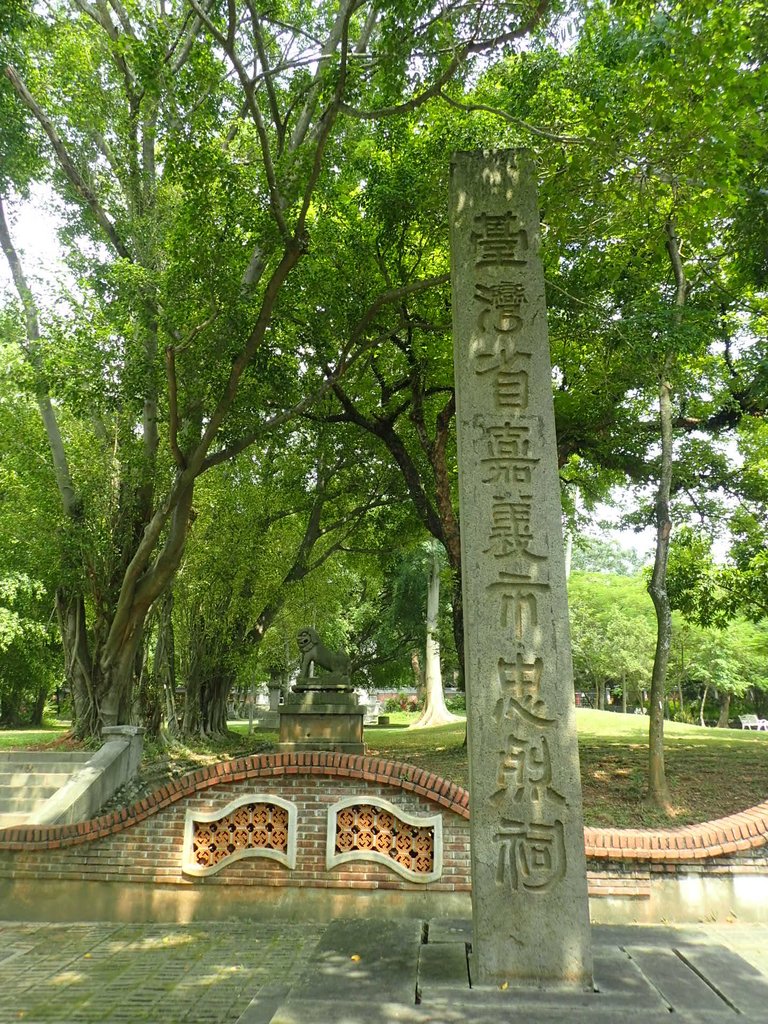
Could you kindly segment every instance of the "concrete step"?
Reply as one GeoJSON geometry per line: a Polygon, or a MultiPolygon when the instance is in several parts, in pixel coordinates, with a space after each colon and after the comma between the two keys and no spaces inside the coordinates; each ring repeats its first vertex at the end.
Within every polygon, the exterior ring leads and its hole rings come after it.
{"type": "Polygon", "coordinates": [[[20,756],[13,758],[5,758],[0,756],[0,772],[64,772],[71,773],[86,764],[94,755],[96,751],[82,752],[77,752],[77,756],[68,757],[64,754],[60,753],[44,758],[37,752],[26,752],[18,752],[20,756]]]}
{"type": "Polygon", "coordinates": [[[28,820],[29,814],[21,812],[0,812],[0,829],[12,827],[25,824],[28,820]]]}
{"type": "MultiPolygon", "coordinates": [[[[0,814],[26,817],[61,789],[84,764],[75,760],[65,766],[65,770],[53,771],[46,771],[45,766],[37,764],[28,767],[38,770],[24,771],[22,763],[14,762],[0,763],[0,814]],[[10,766],[14,770],[7,770],[10,766]]],[[[61,762],[50,762],[60,766],[61,762]]]]}
{"type": "Polygon", "coordinates": [[[71,766],[67,771],[47,772],[42,773],[36,772],[24,772],[18,771],[8,772],[0,770],[0,793],[4,788],[17,787],[22,787],[30,785],[60,788],[81,766],[71,766]]]}
{"type": "Polygon", "coordinates": [[[29,799],[33,799],[39,802],[46,799],[61,788],[60,784],[49,785],[37,779],[33,779],[30,783],[24,785],[14,786],[0,786],[0,807],[7,800],[13,801],[20,798],[29,799]]]}
{"type": "Polygon", "coordinates": [[[30,813],[45,801],[37,798],[30,798],[18,797],[12,799],[10,798],[0,801],[0,813],[7,814],[25,814],[30,813]]]}
{"type": "Polygon", "coordinates": [[[56,759],[70,761],[89,760],[93,755],[94,751],[86,750],[65,750],[59,749],[37,750],[31,750],[19,748],[0,750],[0,762],[30,759],[43,761],[56,759]]]}

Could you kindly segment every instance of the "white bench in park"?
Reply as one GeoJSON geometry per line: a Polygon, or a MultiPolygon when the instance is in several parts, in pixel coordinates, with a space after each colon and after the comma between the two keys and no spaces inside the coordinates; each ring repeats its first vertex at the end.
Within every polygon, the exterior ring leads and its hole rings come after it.
{"type": "Polygon", "coordinates": [[[763,731],[768,731],[768,720],[759,718],[754,714],[749,715],[742,715],[738,717],[741,724],[741,728],[745,729],[763,731]]]}

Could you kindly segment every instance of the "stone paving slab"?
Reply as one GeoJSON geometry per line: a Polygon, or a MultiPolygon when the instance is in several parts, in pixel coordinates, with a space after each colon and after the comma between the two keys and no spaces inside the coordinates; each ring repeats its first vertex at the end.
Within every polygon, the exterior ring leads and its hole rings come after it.
{"type": "MultiPolygon", "coordinates": [[[[452,1001],[433,1006],[407,1006],[389,1001],[385,996],[376,1005],[352,999],[341,1005],[331,1005],[309,1000],[295,1001],[287,1004],[271,1019],[270,1024],[573,1024],[627,1024],[628,1012],[626,1008],[619,1011],[610,1007],[594,1008],[576,1017],[570,1008],[510,1004],[505,1007],[498,1005],[471,1005],[452,1001]]],[[[642,1024],[726,1024],[721,1014],[671,1014],[667,1011],[642,1013],[642,1024]]],[[[746,1019],[733,1015],[729,1024],[738,1024],[746,1019]]],[[[761,1024],[761,1019],[748,1019],[750,1024],[761,1024]]]]}
{"type": "Polygon", "coordinates": [[[357,1024],[625,1024],[634,1013],[646,1024],[737,1024],[739,1020],[757,1024],[768,1019],[768,973],[741,955],[744,950],[760,959],[768,948],[768,926],[644,927],[601,926],[594,929],[595,977],[600,993],[515,991],[468,986],[466,949],[472,933],[467,921],[446,919],[433,922],[369,920],[294,923],[262,922],[197,922],[191,925],[86,923],[64,925],[0,923],[0,1024],[21,1021],[31,1024],[357,1024]],[[422,1002],[416,1002],[417,979],[422,1002]]]}
{"type": "Polygon", "coordinates": [[[24,950],[23,956],[0,959],[0,1024],[22,1020],[29,1024],[181,1024],[235,1024],[256,994],[276,978],[298,978],[326,927],[321,924],[240,923],[198,923],[188,926],[149,924],[85,924],[51,925],[0,924],[0,949],[24,950]]]}
{"type": "Polygon", "coordinates": [[[289,998],[298,1000],[322,998],[329,1001],[344,1000],[352,991],[357,999],[375,1001],[385,992],[391,1001],[415,1004],[419,948],[422,942],[423,923],[417,919],[393,920],[377,920],[361,919],[338,921],[330,923],[318,944],[308,967],[293,987],[289,998]]]}

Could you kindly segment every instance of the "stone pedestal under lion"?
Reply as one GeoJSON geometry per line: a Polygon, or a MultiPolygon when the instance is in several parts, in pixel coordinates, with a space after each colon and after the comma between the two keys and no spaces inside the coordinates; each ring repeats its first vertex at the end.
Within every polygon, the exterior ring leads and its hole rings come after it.
{"type": "Polygon", "coordinates": [[[348,753],[364,753],[363,730],[364,707],[360,706],[354,693],[350,674],[351,666],[349,657],[344,651],[332,651],[325,645],[312,627],[306,627],[298,632],[297,641],[301,657],[299,676],[280,711],[280,731],[279,750],[286,751],[328,750],[348,753]]]}

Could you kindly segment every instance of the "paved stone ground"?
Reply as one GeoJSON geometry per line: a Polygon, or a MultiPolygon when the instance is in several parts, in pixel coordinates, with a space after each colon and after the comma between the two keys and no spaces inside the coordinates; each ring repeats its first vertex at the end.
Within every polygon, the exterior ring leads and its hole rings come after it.
{"type": "Polygon", "coordinates": [[[0,1024],[22,1021],[31,1024],[58,1022],[76,1024],[121,1024],[194,1022],[198,1024],[229,1024],[237,1021],[253,997],[277,978],[293,976],[305,965],[326,925],[319,924],[218,922],[189,925],[83,923],[79,924],[0,924],[0,1024]]]}
{"type": "Polygon", "coordinates": [[[523,1020],[530,1024],[622,1024],[639,1013],[648,1024],[675,1019],[681,1024],[759,1024],[768,1018],[768,925],[714,925],[667,927],[594,927],[595,978],[603,987],[598,995],[517,993],[468,987],[465,942],[470,932],[469,922],[446,919],[429,922],[369,920],[290,923],[268,921],[197,923],[189,925],[97,923],[56,924],[0,923],[0,1024],[23,1021],[27,1024],[177,1024],[395,1024],[494,1024],[523,1020]]]}

